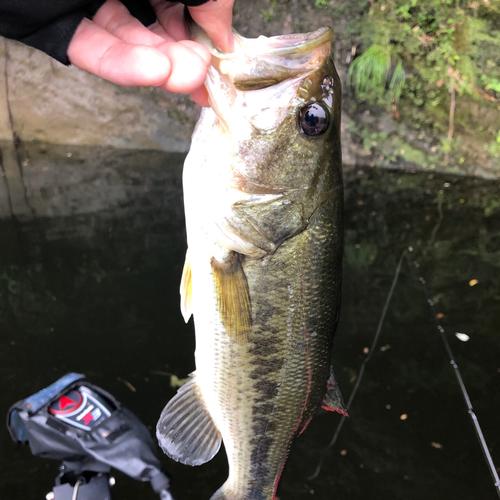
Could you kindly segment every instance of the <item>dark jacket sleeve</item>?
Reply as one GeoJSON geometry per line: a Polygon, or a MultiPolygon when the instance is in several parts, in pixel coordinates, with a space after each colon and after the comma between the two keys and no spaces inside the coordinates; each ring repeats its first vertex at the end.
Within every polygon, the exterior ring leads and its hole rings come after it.
{"type": "MultiPolygon", "coordinates": [[[[67,50],[72,37],[83,18],[92,18],[106,0],[0,0],[0,35],[23,43],[41,50],[62,63],[68,66],[67,50]]],[[[154,12],[148,0],[122,0],[122,3],[126,6],[133,16],[140,20],[146,26],[153,23],[156,19],[154,12]]],[[[197,6],[207,2],[209,0],[181,0],[182,3],[188,6],[197,6]]]]}

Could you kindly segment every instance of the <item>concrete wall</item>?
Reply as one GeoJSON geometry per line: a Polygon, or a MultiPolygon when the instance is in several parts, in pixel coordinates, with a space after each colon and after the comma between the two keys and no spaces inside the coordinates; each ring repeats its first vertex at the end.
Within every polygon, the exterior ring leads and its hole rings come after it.
{"type": "Polygon", "coordinates": [[[172,152],[188,151],[191,131],[198,112],[195,105],[186,96],[171,96],[152,88],[125,88],[114,85],[75,67],[66,67],[39,51],[0,37],[0,140],[12,141],[12,130],[9,118],[10,113],[13,128],[21,141],[37,141],[54,144],[111,146],[117,148],[166,150],[172,152]]]}
{"type": "MultiPolygon", "coordinates": [[[[144,167],[144,174],[151,175],[152,170],[147,168],[153,154],[182,153],[189,149],[191,133],[200,110],[187,96],[172,96],[152,88],[125,88],[114,85],[75,67],[66,67],[42,53],[18,43],[0,37],[0,219],[14,217],[21,221],[41,216],[69,215],[77,213],[88,213],[127,204],[133,190],[120,175],[120,168],[144,167]]],[[[166,168],[165,159],[156,166],[166,168]]],[[[148,180],[143,178],[142,185],[148,185],[148,180]]]]}

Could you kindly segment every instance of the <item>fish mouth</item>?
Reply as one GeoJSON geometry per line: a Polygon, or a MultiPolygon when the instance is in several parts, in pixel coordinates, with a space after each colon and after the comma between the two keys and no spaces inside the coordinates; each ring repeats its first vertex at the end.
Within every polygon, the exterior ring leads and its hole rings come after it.
{"type": "Polygon", "coordinates": [[[313,71],[322,65],[326,57],[330,56],[334,33],[332,28],[324,27],[312,32],[297,34],[280,35],[271,37],[245,38],[234,30],[234,52],[226,53],[217,48],[204,31],[190,17],[189,13],[186,8],[186,21],[191,38],[207,47],[212,55],[212,66],[220,73],[226,77],[236,90],[244,91],[262,89],[313,71]]]}
{"type": "MultiPolygon", "coordinates": [[[[270,37],[260,36],[254,39],[247,39],[235,32],[235,45],[239,45],[243,49],[250,55],[258,56],[263,56],[288,57],[292,58],[299,57],[304,54],[308,54],[323,45],[332,43],[334,38],[333,28],[323,27],[315,31],[306,33],[298,34],[279,35],[270,37]]],[[[219,56],[231,57],[233,55],[223,53],[217,49],[219,56]]]]}

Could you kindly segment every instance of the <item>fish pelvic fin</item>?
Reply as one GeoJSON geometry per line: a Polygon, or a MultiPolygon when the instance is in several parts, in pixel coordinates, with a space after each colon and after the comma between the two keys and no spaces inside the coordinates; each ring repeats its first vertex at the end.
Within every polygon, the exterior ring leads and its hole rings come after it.
{"type": "Polygon", "coordinates": [[[165,407],[158,422],[156,432],[159,444],[163,451],[173,459],[184,464],[195,466],[205,463],[212,459],[218,451],[221,445],[221,436],[208,411],[193,373],[192,379],[181,387],[176,394],[165,407]]]}
{"type": "Polygon", "coordinates": [[[337,382],[332,368],[331,367],[329,378],[327,382],[327,391],[324,399],[322,405],[322,409],[329,411],[334,411],[339,413],[349,418],[348,410],[345,404],[339,387],[337,382]]]}
{"type": "Polygon", "coordinates": [[[232,492],[226,491],[226,489],[224,485],[222,487],[218,489],[210,499],[211,500],[239,500],[232,492]]]}
{"type": "Polygon", "coordinates": [[[232,252],[226,262],[220,263],[212,256],[211,263],[212,271],[214,279],[218,308],[222,323],[231,339],[241,344],[247,340],[250,332],[252,322],[251,309],[251,303],[248,282],[241,263],[242,256],[236,252],[232,252]]]}
{"type": "Polygon", "coordinates": [[[252,495],[246,495],[233,491],[226,481],[214,494],[209,500],[274,500],[277,498],[271,494],[270,496],[265,494],[256,496],[252,495]]]}
{"type": "Polygon", "coordinates": [[[187,252],[183,270],[180,288],[181,302],[181,312],[186,323],[188,322],[190,317],[192,314],[192,278],[191,267],[189,259],[189,252],[187,252]]]}

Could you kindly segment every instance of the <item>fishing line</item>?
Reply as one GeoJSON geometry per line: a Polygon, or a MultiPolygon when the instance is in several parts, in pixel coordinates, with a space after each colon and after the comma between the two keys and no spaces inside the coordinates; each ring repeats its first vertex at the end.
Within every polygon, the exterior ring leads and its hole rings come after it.
{"type": "MultiPolygon", "coordinates": [[[[425,277],[419,276],[418,279],[422,287],[427,302],[431,310],[438,331],[442,340],[452,366],[465,402],[474,428],[488,467],[493,479],[495,488],[500,498],[500,480],[477,417],[474,410],[458,366],[445,333],[443,326],[439,323],[434,301],[431,299],[426,283],[425,277]]],[[[362,363],[357,381],[351,394],[346,406],[349,410],[359,387],[367,364],[371,358],[378,342],[385,317],[400,274],[403,258],[406,256],[410,270],[419,268],[420,264],[416,260],[411,262],[405,249],[400,258],[382,313],[369,353],[362,363]]],[[[331,441],[327,447],[322,452],[316,471],[307,479],[312,480],[317,478],[321,470],[324,459],[328,450],[333,447],[339,435],[345,421],[346,417],[342,416],[331,441]]],[[[413,248],[409,246],[408,251],[412,252],[413,248]]]]}
{"type": "MultiPolygon", "coordinates": [[[[431,309],[435,323],[446,350],[458,382],[479,442],[489,469],[493,479],[498,496],[500,497],[500,479],[493,461],[483,434],[477,417],[474,411],[466,388],[459,369],[442,325],[439,323],[434,301],[431,298],[426,285],[426,281],[421,275],[418,279],[423,289],[424,294],[431,309]]],[[[411,270],[412,268],[418,269],[421,265],[416,261],[411,262],[407,255],[408,263],[411,270]]]]}
{"type": "MultiPolygon", "coordinates": [[[[370,361],[379,339],[385,317],[398,280],[406,250],[404,250],[400,257],[392,283],[384,306],[372,344],[370,348],[369,353],[362,363],[356,383],[346,405],[347,410],[349,410],[359,387],[364,374],[366,364],[370,361]]],[[[327,452],[333,447],[347,417],[342,416],[332,439],[328,446],[322,452],[316,471],[307,479],[312,480],[317,478],[321,470],[322,465],[327,452]]]]}

